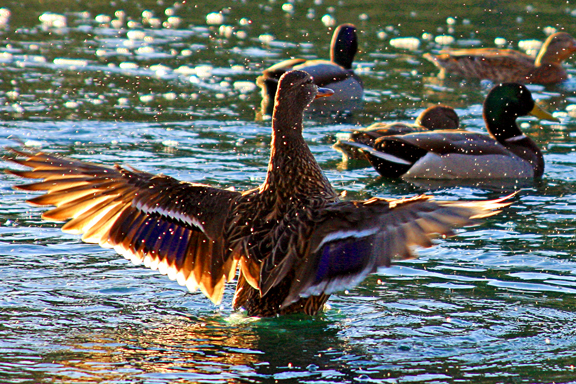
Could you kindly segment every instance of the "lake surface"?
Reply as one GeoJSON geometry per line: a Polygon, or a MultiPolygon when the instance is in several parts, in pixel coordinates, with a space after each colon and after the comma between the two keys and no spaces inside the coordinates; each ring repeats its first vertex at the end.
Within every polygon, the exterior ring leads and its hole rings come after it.
{"type": "Polygon", "coordinates": [[[465,128],[482,132],[481,102],[492,84],[458,79],[438,80],[435,69],[421,54],[440,49],[438,35],[452,36],[452,47],[493,46],[498,37],[517,50],[519,41],[542,40],[555,29],[575,34],[576,4],[564,1],[516,2],[478,1],[469,6],[455,1],[388,2],[352,0],[167,2],[163,1],[48,1],[4,0],[0,6],[11,13],[5,24],[0,23],[0,145],[50,151],[94,162],[130,164],[146,171],[160,172],[185,180],[244,190],[263,182],[269,154],[270,121],[259,113],[261,97],[253,82],[262,69],[286,57],[327,57],[331,32],[327,25],[351,22],[359,26],[361,50],[355,64],[366,85],[365,108],[346,118],[310,115],[306,122],[305,137],[333,185],[350,198],[397,197],[429,192],[441,199],[487,199],[520,189],[514,205],[479,226],[459,230],[457,237],[437,241],[437,247],[418,251],[419,259],[398,263],[367,278],[359,287],[332,296],[325,314],[313,317],[295,316],[258,320],[230,310],[233,286],[229,286],[221,307],[215,307],[200,293],[191,293],[156,272],[132,265],[112,251],[81,243],[78,237],[60,232],[60,224],[41,221],[41,210],[23,203],[30,195],[10,188],[21,180],[0,174],[0,382],[165,383],[171,382],[330,383],[334,382],[433,383],[475,382],[492,383],[576,382],[576,274],[574,224],[576,217],[576,71],[573,58],[565,64],[573,78],[557,87],[529,86],[541,105],[561,119],[561,123],[539,122],[532,118],[519,119],[523,129],[543,148],[547,168],[540,182],[440,185],[382,180],[372,168],[346,165],[332,148],[337,133],[378,121],[411,120],[430,105],[441,102],[455,107],[465,128]],[[411,36],[412,49],[398,45],[411,36]]]}

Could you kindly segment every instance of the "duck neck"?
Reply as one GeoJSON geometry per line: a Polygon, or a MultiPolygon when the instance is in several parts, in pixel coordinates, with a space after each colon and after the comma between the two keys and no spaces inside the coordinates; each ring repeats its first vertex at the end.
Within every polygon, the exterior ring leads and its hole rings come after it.
{"type": "Polygon", "coordinates": [[[530,138],[522,133],[516,123],[516,116],[504,113],[500,114],[495,114],[491,116],[484,116],[488,131],[490,135],[511,152],[517,156],[531,164],[534,170],[534,177],[541,177],[544,170],[544,161],[542,153],[536,143],[530,138]]]}
{"type": "Polygon", "coordinates": [[[542,65],[543,64],[555,63],[559,62],[557,57],[557,53],[551,52],[548,48],[548,44],[544,44],[541,48],[535,60],[535,66],[538,67],[542,65]]]}
{"type": "Polygon", "coordinates": [[[346,46],[345,42],[339,42],[333,49],[331,53],[331,61],[339,65],[348,70],[352,69],[352,65],[354,57],[354,55],[350,53],[350,47],[346,46]]]}
{"type": "Polygon", "coordinates": [[[497,109],[489,109],[484,111],[484,118],[489,134],[499,142],[504,145],[506,145],[506,140],[514,137],[523,135],[519,127],[517,126],[516,121],[517,115],[506,113],[497,109]]]}
{"type": "Polygon", "coordinates": [[[358,44],[354,30],[350,28],[347,28],[334,35],[331,44],[331,51],[330,53],[331,61],[339,65],[348,70],[352,69],[353,60],[358,48],[358,44]]]}
{"type": "Polygon", "coordinates": [[[549,38],[544,44],[540,50],[535,60],[535,66],[537,67],[545,64],[552,65],[561,65],[564,60],[568,59],[576,51],[576,47],[572,44],[567,47],[557,42],[555,43],[549,38]]]}
{"type": "Polygon", "coordinates": [[[261,192],[275,193],[278,202],[284,199],[291,201],[297,201],[303,198],[315,197],[319,195],[326,197],[335,195],[330,184],[323,174],[321,169],[302,136],[302,117],[289,113],[281,113],[284,111],[276,109],[272,124],[273,130],[271,148],[271,155],[266,179],[260,188],[261,192]]]}
{"type": "Polygon", "coordinates": [[[557,45],[551,47],[547,41],[542,47],[537,56],[535,60],[535,66],[538,67],[542,65],[548,64],[548,65],[552,64],[561,65],[562,62],[570,57],[574,53],[574,49],[559,48],[557,45]]]}

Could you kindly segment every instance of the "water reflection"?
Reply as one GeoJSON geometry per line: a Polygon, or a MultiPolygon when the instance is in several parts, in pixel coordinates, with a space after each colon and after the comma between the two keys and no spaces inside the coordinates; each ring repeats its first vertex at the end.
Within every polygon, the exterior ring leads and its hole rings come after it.
{"type": "Polygon", "coordinates": [[[308,378],[323,379],[352,379],[353,375],[345,360],[353,359],[355,347],[349,346],[347,342],[339,337],[340,326],[326,319],[295,316],[262,320],[247,318],[235,313],[227,318],[188,319],[180,317],[167,317],[155,320],[149,319],[145,328],[122,327],[112,331],[104,330],[100,333],[82,332],[61,346],[65,350],[46,355],[45,360],[51,362],[58,377],[71,382],[82,382],[86,376],[96,377],[100,380],[117,380],[128,375],[145,380],[161,377],[165,380],[178,379],[196,382],[228,382],[232,380],[265,381],[269,379],[291,380],[308,378]]]}

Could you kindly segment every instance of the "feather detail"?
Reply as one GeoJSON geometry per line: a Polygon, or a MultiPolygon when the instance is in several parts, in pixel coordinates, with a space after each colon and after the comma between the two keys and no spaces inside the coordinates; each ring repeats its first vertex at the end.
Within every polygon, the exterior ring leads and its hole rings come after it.
{"type": "Polygon", "coordinates": [[[143,172],[120,167],[110,167],[64,159],[46,154],[28,155],[29,160],[17,160],[18,165],[33,167],[32,171],[16,171],[11,173],[32,178],[44,178],[44,181],[20,187],[22,189],[46,191],[45,195],[30,199],[29,203],[37,205],[53,205],[57,207],[44,213],[43,218],[68,222],[61,228],[67,232],[83,235],[83,241],[99,244],[107,248],[112,248],[134,263],[142,263],[152,269],[157,269],[192,290],[199,288],[215,303],[220,302],[225,282],[234,277],[235,261],[230,258],[222,239],[224,221],[218,214],[228,211],[232,201],[239,193],[217,189],[199,184],[183,183],[163,175],[153,175],[143,172]],[[206,221],[210,221],[210,225],[201,225],[206,221]],[[211,202],[205,203],[207,197],[211,202]]]}
{"type": "Polygon", "coordinates": [[[432,238],[437,235],[452,236],[454,227],[473,224],[475,220],[487,217],[510,205],[507,201],[511,196],[486,202],[436,202],[428,196],[420,196],[409,199],[392,200],[382,199],[372,199],[362,204],[358,202],[346,202],[336,203],[328,207],[318,222],[312,238],[317,239],[313,244],[306,263],[302,263],[299,267],[289,293],[282,305],[287,306],[302,298],[320,293],[329,294],[337,290],[349,288],[381,266],[390,266],[392,259],[406,259],[414,257],[411,248],[415,246],[428,247],[432,245],[432,238]]]}

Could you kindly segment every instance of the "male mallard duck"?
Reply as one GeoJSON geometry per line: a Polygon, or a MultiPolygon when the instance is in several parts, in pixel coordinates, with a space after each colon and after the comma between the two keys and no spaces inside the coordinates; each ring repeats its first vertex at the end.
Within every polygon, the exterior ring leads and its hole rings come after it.
{"type": "Polygon", "coordinates": [[[542,46],[536,59],[523,53],[506,49],[494,49],[488,48],[456,50],[443,52],[439,55],[425,54],[424,57],[436,65],[441,71],[441,78],[447,72],[470,78],[488,79],[496,83],[507,82],[546,84],[558,83],[567,79],[567,74],[561,64],[576,51],[576,40],[566,32],[558,32],[548,37],[542,46]]]}
{"type": "Polygon", "coordinates": [[[342,134],[333,147],[342,153],[344,160],[353,159],[357,160],[366,159],[364,152],[353,145],[349,145],[350,142],[364,144],[369,146],[373,146],[375,141],[382,136],[386,136],[441,129],[455,129],[459,127],[459,118],[454,109],[450,107],[442,105],[434,105],[422,111],[413,124],[400,122],[386,123],[383,122],[375,123],[366,128],[355,130],[349,134],[342,134]]]}
{"type": "Polygon", "coordinates": [[[483,116],[490,136],[463,130],[443,130],[384,136],[376,140],[372,146],[356,143],[348,143],[363,150],[371,163],[381,175],[388,177],[443,179],[523,178],[536,178],[542,176],[544,169],[543,155],[534,141],[524,135],[516,124],[516,118],[530,114],[540,118],[558,121],[553,116],[539,108],[535,103],[529,90],[523,85],[515,83],[505,83],[494,86],[485,99],[483,110],[483,116]]]}
{"type": "Polygon", "coordinates": [[[263,110],[270,114],[280,77],[285,73],[291,70],[303,70],[312,75],[315,84],[321,87],[328,87],[334,91],[334,95],[329,100],[329,104],[340,105],[354,109],[360,103],[363,97],[363,85],[360,77],[355,74],[352,68],[352,64],[358,48],[356,27],[351,24],[342,24],[334,30],[330,48],[330,61],[324,60],[289,59],[276,64],[264,70],[262,75],[257,78],[257,85],[262,88],[263,104],[263,110]]]}
{"type": "Polygon", "coordinates": [[[319,89],[304,71],[291,71],[280,79],[272,125],[271,155],[266,180],[257,188],[240,192],[180,181],[166,175],[155,175],[119,165],[111,167],[41,153],[34,155],[16,152],[27,159],[10,159],[33,170],[7,172],[23,177],[45,180],[16,188],[32,191],[47,191],[45,195],[28,200],[32,204],[57,206],[43,214],[45,219],[70,220],[62,227],[64,231],[81,234],[84,241],[111,248],[136,263],[143,262],[193,291],[198,288],[215,303],[220,303],[226,281],[232,280],[239,266],[237,286],[233,304],[234,308],[244,307],[249,315],[266,316],[297,312],[314,314],[321,310],[330,293],[356,284],[378,267],[389,265],[393,258],[409,258],[412,245],[430,246],[433,234],[451,234],[451,228],[469,224],[479,218],[490,216],[508,204],[503,199],[471,202],[434,201],[428,196],[419,196],[408,199],[389,199],[375,198],[365,201],[340,201],[302,137],[303,110],[315,97],[327,95],[329,90],[319,89]]]}

